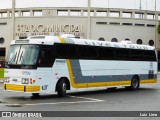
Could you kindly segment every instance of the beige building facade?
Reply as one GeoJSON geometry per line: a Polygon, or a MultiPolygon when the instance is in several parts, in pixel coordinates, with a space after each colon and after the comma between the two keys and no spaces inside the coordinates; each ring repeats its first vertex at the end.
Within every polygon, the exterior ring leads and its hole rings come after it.
{"type": "Polygon", "coordinates": [[[143,44],[155,46],[157,50],[160,50],[160,36],[157,31],[157,27],[159,23],[160,17],[160,12],[150,11],[123,9],[93,8],[87,9],[89,8],[25,8],[21,9],[15,9],[15,17],[12,16],[12,9],[0,9],[0,59],[4,59],[8,51],[11,40],[16,39],[21,39],[29,37],[27,36],[40,35],[52,35],[59,36],[63,34],[74,34],[76,38],[93,39],[97,40],[116,41],[129,40],[136,44],[143,44]]]}

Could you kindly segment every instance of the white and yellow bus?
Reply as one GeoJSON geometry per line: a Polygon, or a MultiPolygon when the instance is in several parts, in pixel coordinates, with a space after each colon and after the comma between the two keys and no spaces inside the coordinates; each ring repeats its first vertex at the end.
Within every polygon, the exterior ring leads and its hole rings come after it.
{"type": "Polygon", "coordinates": [[[127,88],[135,89],[139,88],[140,84],[153,83],[157,83],[157,56],[155,48],[151,46],[144,45],[132,44],[129,42],[111,42],[92,40],[80,39],[64,37],[48,36],[33,36],[23,40],[13,40],[11,43],[9,52],[7,57],[5,69],[5,76],[4,89],[8,91],[15,91],[27,93],[32,93],[33,96],[37,96],[40,93],[53,93],[57,92],[59,96],[64,96],[67,90],[76,91],[80,89],[85,90],[90,88],[105,87],[114,87],[123,86],[127,88]]]}

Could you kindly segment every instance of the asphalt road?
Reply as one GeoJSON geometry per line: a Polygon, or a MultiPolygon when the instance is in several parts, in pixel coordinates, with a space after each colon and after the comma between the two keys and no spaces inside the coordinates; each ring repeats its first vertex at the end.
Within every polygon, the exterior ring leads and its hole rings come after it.
{"type": "MultiPolygon", "coordinates": [[[[65,96],[67,97],[60,98],[56,95],[42,95],[38,98],[34,98],[29,94],[18,93],[12,92],[4,91],[1,83],[0,92],[0,111],[160,111],[160,73],[158,76],[158,82],[157,84],[153,84],[141,85],[140,89],[135,91],[130,91],[123,88],[119,88],[115,91],[111,91],[104,89],[97,90],[84,92],[69,93],[65,96]]],[[[131,119],[136,119],[134,118],[128,118],[131,119]]],[[[150,118],[151,120],[154,118],[150,118]]],[[[159,118],[155,118],[153,119],[157,119],[159,118]]],[[[140,118],[135,118],[138,119],[140,118]]]]}

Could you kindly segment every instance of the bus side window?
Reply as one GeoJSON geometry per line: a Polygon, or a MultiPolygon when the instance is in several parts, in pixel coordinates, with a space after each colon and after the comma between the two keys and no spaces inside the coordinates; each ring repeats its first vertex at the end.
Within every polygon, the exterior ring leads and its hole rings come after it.
{"type": "Polygon", "coordinates": [[[54,62],[53,52],[51,50],[43,49],[42,49],[40,53],[39,60],[38,59],[38,64],[42,67],[52,67],[54,62]]]}

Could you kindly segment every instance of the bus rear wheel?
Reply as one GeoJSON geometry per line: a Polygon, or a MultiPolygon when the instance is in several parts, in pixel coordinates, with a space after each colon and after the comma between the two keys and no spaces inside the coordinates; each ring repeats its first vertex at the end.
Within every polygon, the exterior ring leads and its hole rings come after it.
{"type": "Polygon", "coordinates": [[[131,90],[137,90],[139,87],[140,86],[139,79],[137,76],[134,76],[131,81],[131,86],[128,87],[128,86],[124,88],[131,90]]]}
{"type": "Polygon", "coordinates": [[[134,90],[138,89],[139,87],[139,78],[136,76],[135,75],[132,79],[131,84],[131,89],[134,90]]]}
{"type": "Polygon", "coordinates": [[[57,90],[58,96],[61,97],[65,96],[67,89],[67,85],[65,81],[66,80],[62,80],[58,83],[57,90]]]}

